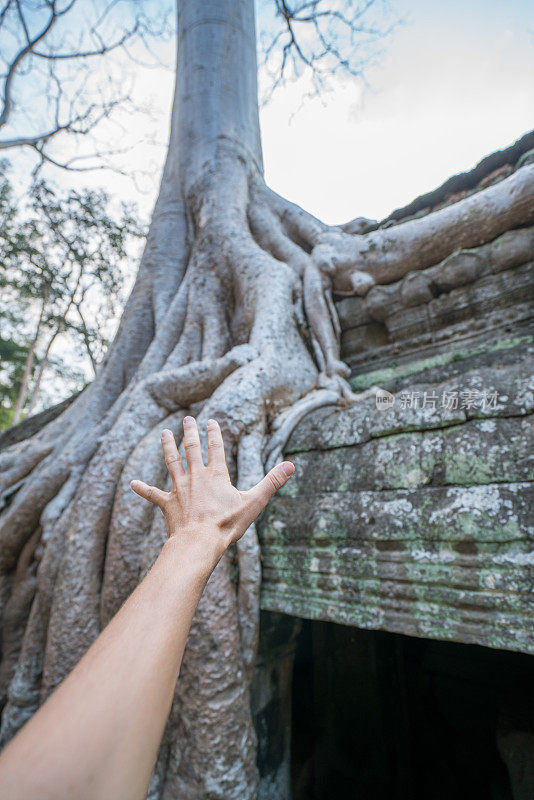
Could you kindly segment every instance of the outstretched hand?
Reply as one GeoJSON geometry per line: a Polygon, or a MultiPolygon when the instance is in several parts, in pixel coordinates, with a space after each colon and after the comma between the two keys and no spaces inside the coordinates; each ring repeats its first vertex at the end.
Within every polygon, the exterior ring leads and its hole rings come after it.
{"type": "Polygon", "coordinates": [[[207,423],[208,449],[208,465],[203,464],[199,434],[196,421],[188,415],[183,421],[185,450],[187,465],[187,473],[180,457],[174,436],[170,430],[163,430],[161,436],[165,462],[172,480],[172,490],[167,492],[138,480],[133,480],[130,485],[137,494],[158,506],[164,514],[168,538],[177,537],[185,544],[207,549],[218,560],[230,544],[238,540],[261,512],[273,494],[285,484],[294,471],[294,464],[284,461],[276,466],[254,487],[245,491],[240,491],[232,485],[226,464],[223,440],[219,424],[211,418],[207,423]]]}
{"type": "MultiPolygon", "coordinates": [[[[230,484],[220,427],[213,419],[208,421],[208,465],[203,463],[197,426],[193,417],[184,418],[184,442],[187,465],[186,473],[172,431],[164,430],[161,435],[166,464],[173,481],[170,493],[136,480],[131,483],[134,492],[159,506],[165,516],[168,538],[155,563],[70,674],[2,752],[0,759],[0,796],[20,800],[30,797],[83,798],[121,797],[145,798],[171,704],[192,619],[207,581],[229,544],[239,539],[272,497],[295,470],[291,462],[280,463],[249,491],[239,491],[230,484]],[[27,770],[28,753],[32,753],[33,770],[27,770]]],[[[213,645],[218,659],[232,659],[235,637],[230,630],[213,645]]],[[[206,628],[211,636],[219,619],[230,619],[223,610],[206,628]]]]}

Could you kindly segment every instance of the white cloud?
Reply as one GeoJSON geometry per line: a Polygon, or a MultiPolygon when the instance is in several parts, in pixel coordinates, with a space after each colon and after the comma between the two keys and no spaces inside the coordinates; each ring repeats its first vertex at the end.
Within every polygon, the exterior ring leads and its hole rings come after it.
{"type": "MultiPolygon", "coordinates": [[[[421,0],[397,0],[398,11],[409,19],[388,44],[382,66],[370,73],[371,89],[365,89],[356,81],[340,81],[329,96],[302,103],[303,86],[297,83],[278,90],[261,115],[266,179],[273,188],[329,223],[340,223],[357,216],[382,217],[436,186],[453,174],[469,168],[488,153],[508,145],[534,125],[534,95],[532,79],[534,55],[534,7],[529,0],[448,0],[447,4],[421,0]]],[[[141,107],[152,106],[156,112],[153,120],[141,114],[120,118],[128,133],[119,135],[130,150],[123,158],[147,167],[152,178],[140,178],[140,192],[129,180],[112,173],[98,172],[75,177],[74,182],[104,187],[119,199],[136,199],[148,217],[154,201],[165,148],[155,148],[145,140],[156,137],[161,143],[167,140],[172,90],[172,74],[162,69],[140,70],[136,66],[135,103],[141,107]]],[[[20,155],[16,159],[20,176],[30,174],[30,160],[20,155]]],[[[53,179],[72,186],[74,176],[54,171],[53,179]]],[[[172,60],[172,43],[160,54],[163,62],[172,60]]]]}
{"type": "Polygon", "coordinates": [[[398,30],[381,68],[371,73],[372,92],[345,84],[322,104],[315,100],[296,115],[289,125],[290,113],[296,106],[293,86],[275,98],[262,114],[266,174],[271,186],[329,223],[341,222],[360,215],[379,218],[436,186],[453,174],[469,168],[488,153],[508,145],[534,126],[534,94],[532,80],[534,44],[527,20],[527,5],[521,0],[507,4],[450,2],[445,4],[406,1],[403,6],[410,14],[410,22],[398,30]],[[508,24],[502,28],[502,15],[508,24]]]}

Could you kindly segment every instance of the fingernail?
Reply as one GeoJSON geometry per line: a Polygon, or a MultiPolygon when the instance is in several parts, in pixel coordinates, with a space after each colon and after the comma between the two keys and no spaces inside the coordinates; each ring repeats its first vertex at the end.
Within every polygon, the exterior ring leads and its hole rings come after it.
{"type": "Polygon", "coordinates": [[[185,418],[184,416],[183,424],[186,425],[190,425],[194,423],[194,418],[191,416],[186,416],[185,418]]]}
{"type": "Polygon", "coordinates": [[[294,467],[293,463],[289,462],[283,462],[282,465],[283,470],[286,476],[290,477],[294,472],[295,467],[294,467]]]}
{"type": "Polygon", "coordinates": [[[130,483],[130,486],[133,491],[135,491],[134,486],[137,482],[136,480],[132,480],[130,483]]]}
{"type": "Polygon", "coordinates": [[[207,420],[207,427],[209,428],[213,428],[217,426],[216,420],[215,420],[211,418],[207,420]]]}
{"type": "Polygon", "coordinates": [[[164,429],[161,433],[161,437],[162,439],[167,440],[171,438],[173,434],[172,433],[169,429],[164,429]]]}

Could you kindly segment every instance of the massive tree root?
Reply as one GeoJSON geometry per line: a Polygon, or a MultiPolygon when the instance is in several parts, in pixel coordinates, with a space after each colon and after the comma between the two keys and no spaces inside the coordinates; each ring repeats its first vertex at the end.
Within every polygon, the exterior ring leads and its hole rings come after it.
{"type": "MultiPolygon", "coordinates": [[[[359,400],[347,384],[348,370],[339,357],[340,330],[332,295],[375,293],[410,272],[433,266],[457,250],[487,242],[510,228],[534,222],[534,167],[526,166],[502,182],[425,217],[367,234],[352,234],[324,224],[267,189],[256,166],[237,149],[225,144],[201,179],[190,186],[179,201],[167,189],[161,193],[138,279],[115,341],[98,378],[64,413],[28,440],[12,446],[1,454],[3,504],[0,539],[1,599],[3,606],[2,663],[0,677],[3,706],[1,736],[5,743],[64,678],[152,564],[166,536],[162,516],[128,489],[133,477],[158,485],[166,478],[159,452],[159,430],[171,426],[180,441],[183,415],[196,414],[201,432],[209,416],[220,420],[233,478],[241,489],[254,484],[280,455],[293,427],[311,409],[327,403],[345,404],[359,400]]],[[[252,798],[256,796],[255,737],[248,696],[258,639],[260,558],[254,525],[231,553],[226,555],[210,579],[195,618],[150,791],[152,798],[252,798]]]]}

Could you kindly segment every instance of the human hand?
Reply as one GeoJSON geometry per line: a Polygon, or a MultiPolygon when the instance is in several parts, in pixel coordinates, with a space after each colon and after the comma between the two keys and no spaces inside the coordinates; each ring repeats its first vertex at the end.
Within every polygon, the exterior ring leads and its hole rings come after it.
{"type": "Polygon", "coordinates": [[[163,430],[161,436],[165,462],[172,480],[172,490],[167,492],[138,480],[131,481],[131,487],[137,494],[158,506],[164,514],[168,538],[174,538],[219,560],[228,546],[239,539],[264,508],[273,494],[285,484],[294,471],[294,465],[290,462],[283,462],[274,467],[257,485],[247,491],[240,491],[231,484],[225,458],[224,445],[219,424],[214,420],[207,421],[208,446],[208,466],[204,465],[201,452],[200,441],[196,420],[189,416],[183,420],[187,473],[182,463],[173,434],[170,430],[163,430]]]}

